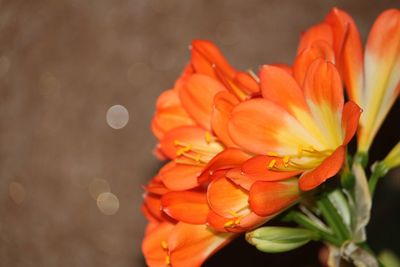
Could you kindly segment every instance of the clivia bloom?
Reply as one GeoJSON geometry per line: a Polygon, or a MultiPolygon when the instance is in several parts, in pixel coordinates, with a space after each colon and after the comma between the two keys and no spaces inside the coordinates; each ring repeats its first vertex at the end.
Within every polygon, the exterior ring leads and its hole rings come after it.
{"type": "Polygon", "coordinates": [[[259,93],[259,86],[256,80],[249,74],[235,71],[228,64],[214,45],[205,41],[194,41],[192,47],[192,60],[176,84],[174,89],[164,92],[160,97],[157,103],[157,110],[152,125],[153,131],[160,141],[157,151],[158,155],[171,160],[147,186],[143,210],[149,222],[142,248],[149,266],[164,266],[172,264],[174,266],[197,266],[235,236],[225,230],[222,232],[208,226],[208,215],[210,211],[207,195],[207,188],[210,178],[206,175],[200,176],[208,165],[206,174],[212,169],[216,171],[220,168],[225,168],[235,166],[249,158],[248,154],[233,148],[234,152],[223,155],[225,161],[210,161],[225,148],[233,144],[226,130],[228,120],[227,116],[232,108],[241,101],[259,93]]]}
{"type": "Polygon", "coordinates": [[[289,177],[299,174],[299,186],[301,190],[310,190],[316,187],[339,171],[343,163],[345,155],[345,147],[355,133],[361,110],[352,100],[344,104],[342,83],[335,65],[318,56],[312,63],[305,61],[306,66],[297,66],[298,70],[294,69],[294,73],[306,68],[304,79],[298,80],[284,69],[274,66],[263,66],[260,73],[262,94],[263,98],[249,100],[238,105],[233,109],[228,127],[230,136],[234,142],[245,150],[258,155],[244,163],[241,168],[246,175],[252,177],[257,177],[265,182],[283,179],[289,177]]]}
{"type": "Polygon", "coordinates": [[[312,27],[303,34],[298,51],[300,52],[309,47],[316,41],[324,41],[334,48],[335,59],[345,84],[349,98],[360,106],[364,111],[360,119],[358,134],[358,150],[362,152],[368,152],[373,140],[390,109],[398,97],[400,90],[400,10],[392,9],[385,11],[377,18],[370,31],[364,53],[359,32],[352,18],[345,11],[334,8],[327,16],[323,22],[312,27]]]}

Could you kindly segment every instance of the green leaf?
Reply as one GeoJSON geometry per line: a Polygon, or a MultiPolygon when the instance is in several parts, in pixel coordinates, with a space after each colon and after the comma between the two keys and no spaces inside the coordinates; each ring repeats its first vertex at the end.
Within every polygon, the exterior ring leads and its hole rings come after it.
{"type": "Polygon", "coordinates": [[[299,247],[305,244],[311,240],[318,238],[314,232],[307,229],[300,228],[278,227],[262,227],[246,234],[246,240],[251,244],[261,251],[266,252],[273,253],[277,253],[289,251],[299,247]]]}

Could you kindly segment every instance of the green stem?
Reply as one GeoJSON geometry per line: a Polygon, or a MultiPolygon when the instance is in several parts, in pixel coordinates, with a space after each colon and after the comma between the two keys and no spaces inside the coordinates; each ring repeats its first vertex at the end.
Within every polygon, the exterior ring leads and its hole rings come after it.
{"type": "Polygon", "coordinates": [[[321,239],[330,243],[336,246],[340,246],[342,244],[340,240],[335,236],[328,232],[323,228],[314,222],[305,215],[300,212],[296,211],[290,211],[287,217],[290,220],[295,222],[301,226],[314,232],[317,233],[320,238],[321,239]]]}
{"type": "Polygon", "coordinates": [[[372,197],[376,188],[378,181],[381,177],[385,176],[386,174],[389,170],[382,162],[376,162],[372,167],[372,173],[368,182],[370,192],[371,196],[372,197]]]}
{"type": "Polygon", "coordinates": [[[344,223],[341,217],[327,196],[328,195],[324,195],[321,199],[317,201],[317,204],[324,218],[328,224],[333,230],[334,232],[338,237],[342,244],[345,240],[349,240],[351,236],[349,230],[344,223]]]}

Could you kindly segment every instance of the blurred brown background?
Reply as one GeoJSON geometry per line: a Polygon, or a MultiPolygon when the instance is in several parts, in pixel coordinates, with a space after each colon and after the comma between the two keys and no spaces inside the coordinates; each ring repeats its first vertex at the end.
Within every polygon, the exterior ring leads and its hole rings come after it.
{"type": "MultiPolygon", "coordinates": [[[[222,1],[134,0],[108,1],[56,0],[32,1],[11,0],[0,2],[0,266],[144,266],[140,248],[145,222],[140,212],[142,185],[152,177],[160,165],[151,152],[155,142],[150,130],[150,122],[157,96],[171,86],[189,57],[188,46],[191,40],[197,38],[210,39],[216,42],[233,65],[240,69],[257,68],[261,63],[283,62],[290,63],[294,56],[299,33],[310,25],[320,21],[334,5],[341,7],[353,15],[364,37],[376,16],[385,8],[399,6],[399,1],[318,1],[304,0],[298,1],[226,0],[222,1]],[[124,106],[129,111],[129,122],[120,129],[111,129],[106,120],[107,109],[116,104],[124,106]]],[[[109,114],[110,123],[123,123],[119,112],[109,114]]],[[[298,265],[308,256],[293,253],[298,265]]],[[[235,244],[222,253],[238,254],[234,248],[242,245],[235,244]]],[[[239,266],[240,256],[228,255],[235,260],[229,266],[239,266]]],[[[218,260],[212,259],[207,266],[218,266],[218,260]]],[[[315,264],[316,251],[307,264],[315,264]]],[[[268,266],[285,266],[272,261],[268,266]]]]}

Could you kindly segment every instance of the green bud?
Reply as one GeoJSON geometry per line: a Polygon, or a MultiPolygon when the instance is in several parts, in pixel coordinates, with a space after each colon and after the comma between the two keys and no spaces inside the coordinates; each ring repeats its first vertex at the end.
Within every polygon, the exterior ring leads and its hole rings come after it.
{"type": "Polygon", "coordinates": [[[255,246],[259,250],[264,252],[273,253],[277,253],[289,251],[299,247],[314,239],[317,239],[317,234],[307,229],[301,228],[277,227],[261,227],[246,234],[246,240],[251,244],[255,246]]]}

